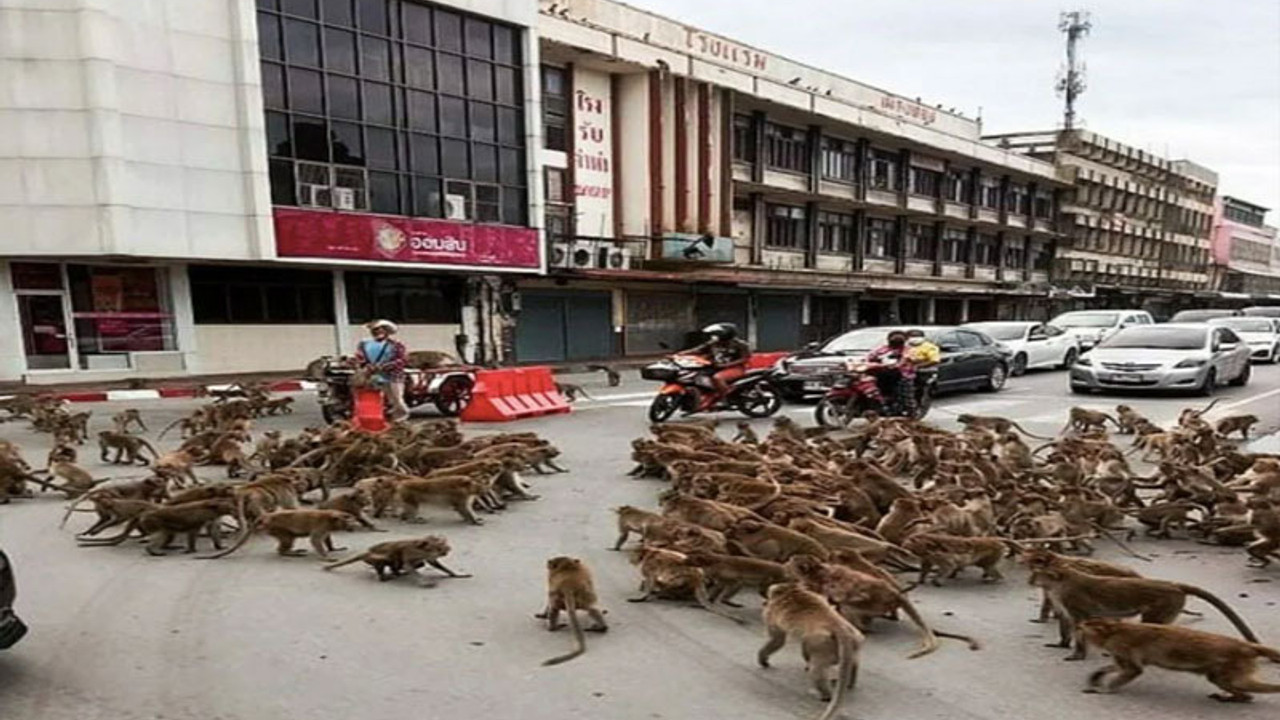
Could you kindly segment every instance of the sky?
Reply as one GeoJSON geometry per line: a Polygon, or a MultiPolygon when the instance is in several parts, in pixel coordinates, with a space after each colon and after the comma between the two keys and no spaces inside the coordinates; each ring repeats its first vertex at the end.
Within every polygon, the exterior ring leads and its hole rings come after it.
{"type": "Polygon", "coordinates": [[[624,0],[628,3],[717,34],[890,91],[977,117],[981,108],[984,134],[1057,128],[1062,124],[1062,103],[1053,86],[1065,62],[1065,40],[1057,28],[1060,10],[1088,9],[1094,26],[1080,47],[1087,69],[1087,88],[1076,105],[1079,126],[1172,159],[1186,158],[1219,172],[1219,192],[1273,209],[1267,223],[1280,226],[1280,0],[1096,0],[1078,5],[1030,0],[663,0],[624,0]]]}

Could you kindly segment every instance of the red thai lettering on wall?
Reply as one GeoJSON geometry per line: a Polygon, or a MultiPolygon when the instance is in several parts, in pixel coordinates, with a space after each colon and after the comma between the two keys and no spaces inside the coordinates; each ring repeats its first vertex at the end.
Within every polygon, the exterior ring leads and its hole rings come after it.
{"type": "Polygon", "coordinates": [[[762,71],[766,70],[768,62],[768,55],[693,29],[686,29],[686,47],[697,54],[751,70],[762,71]]]}
{"type": "Polygon", "coordinates": [[[608,119],[606,115],[606,100],[580,89],[575,92],[575,116],[577,120],[575,151],[573,161],[578,172],[574,176],[581,181],[575,184],[574,193],[577,197],[608,199],[612,198],[611,177],[612,169],[609,154],[608,119]],[[593,173],[606,176],[603,181],[591,182],[593,173]]]}
{"type": "Polygon", "coordinates": [[[901,98],[888,95],[881,95],[879,105],[879,109],[890,113],[917,120],[926,125],[936,122],[937,118],[937,111],[924,105],[901,98]]]}

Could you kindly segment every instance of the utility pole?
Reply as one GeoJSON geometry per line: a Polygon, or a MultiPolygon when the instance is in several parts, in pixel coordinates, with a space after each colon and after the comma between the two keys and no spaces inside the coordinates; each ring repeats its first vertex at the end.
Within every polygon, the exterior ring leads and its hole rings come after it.
{"type": "Polygon", "coordinates": [[[1077,61],[1077,44],[1091,29],[1090,14],[1085,11],[1078,10],[1060,13],[1059,30],[1067,35],[1066,54],[1067,60],[1065,70],[1061,73],[1056,86],[1057,93],[1065,97],[1064,118],[1064,130],[1071,131],[1075,125],[1075,101],[1085,89],[1085,65],[1077,61]]]}

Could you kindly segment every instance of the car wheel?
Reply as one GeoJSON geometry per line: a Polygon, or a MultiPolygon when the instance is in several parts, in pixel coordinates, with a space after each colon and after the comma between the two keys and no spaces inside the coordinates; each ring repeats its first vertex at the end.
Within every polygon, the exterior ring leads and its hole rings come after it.
{"type": "Polygon", "coordinates": [[[1068,369],[1073,366],[1078,358],[1078,350],[1075,348],[1069,348],[1064,358],[1063,363],[1060,365],[1060,369],[1068,369]]]}
{"type": "Polygon", "coordinates": [[[996,392],[1003,388],[1007,380],[1008,374],[1008,370],[1003,362],[998,362],[993,365],[983,383],[982,388],[989,392],[996,392]]]}
{"type": "Polygon", "coordinates": [[[1216,376],[1216,369],[1210,368],[1206,374],[1205,378],[1200,387],[1197,388],[1197,394],[1204,396],[1208,396],[1212,395],[1216,388],[1217,379],[1216,376]]]}
{"type": "Polygon", "coordinates": [[[1073,384],[1069,384],[1070,393],[1080,395],[1085,394],[1089,394],[1089,389],[1085,387],[1073,384]]]}
{"type": "Polygon", "coordinates": [[[1249,381],[1251,377],[1251,364],[1246,362],[1243,369],[1237,378],[1231,381],[1230,385],[1237,387],[1245,386],[1249,381]]]}
{"type": "Polygon", "coordinates": [[[1009,373],[1015,377],[1021,376],[1025,374],[1027,370],[1028,359],[1025,353],[1019,353],[1013,358],[1009,373]]]}

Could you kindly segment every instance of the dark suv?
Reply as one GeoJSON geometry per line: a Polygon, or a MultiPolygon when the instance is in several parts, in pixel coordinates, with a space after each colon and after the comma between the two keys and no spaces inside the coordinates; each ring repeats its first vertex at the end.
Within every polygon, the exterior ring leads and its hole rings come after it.
{"type": "Polygon", "coordinates": [[[9,559],[4,552],[0,550],[0,650],[6,649],[16,643],[25,635],[27,628],[17,617],[12,608],[16,593],[16,585],[9,559]]]}

